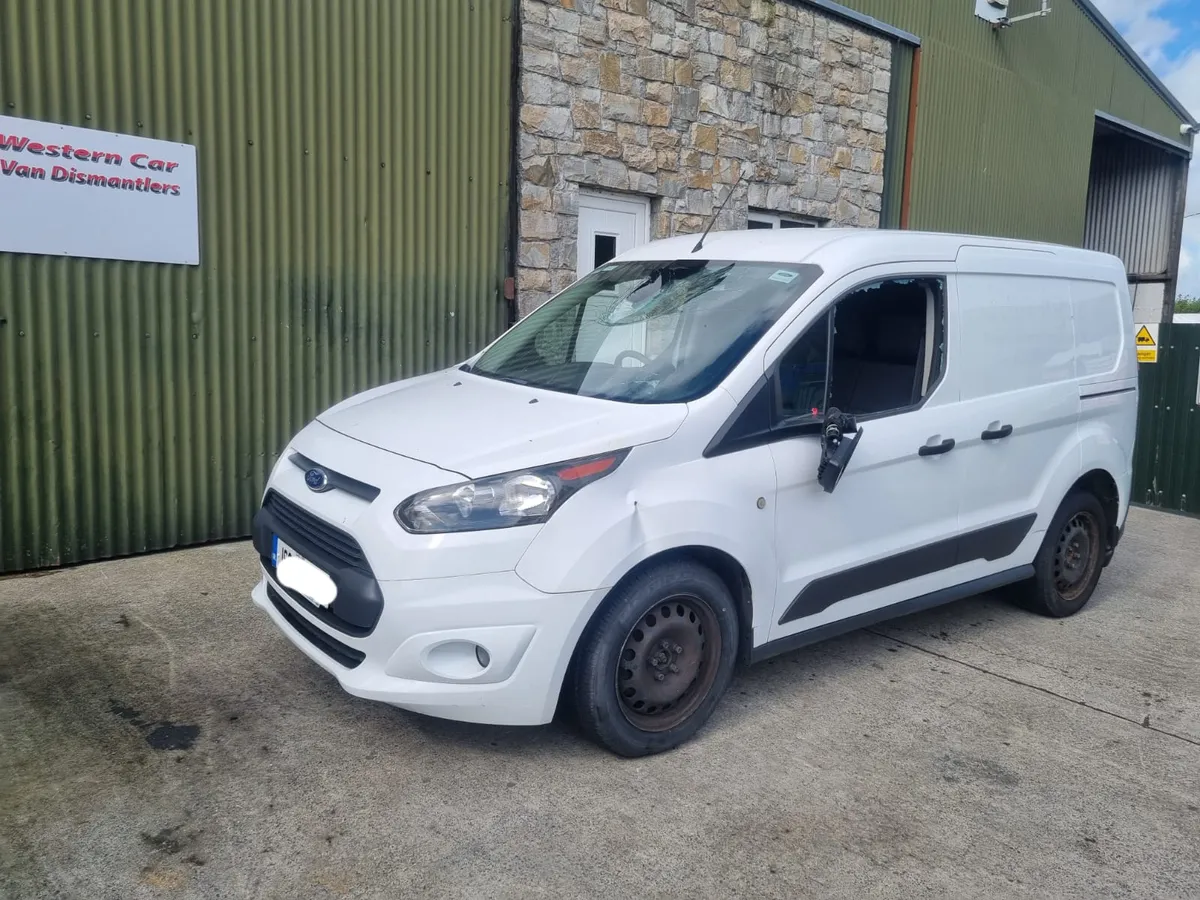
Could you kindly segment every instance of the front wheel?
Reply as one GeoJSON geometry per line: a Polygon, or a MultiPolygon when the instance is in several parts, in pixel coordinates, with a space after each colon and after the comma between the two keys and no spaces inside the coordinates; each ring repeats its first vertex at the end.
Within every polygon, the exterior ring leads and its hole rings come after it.
{"type": "Polygon", "coordinates": [[[1048,616],[1063,617],[1073,615],[1084,607],[1095,590],[1100,577],[1107,548],[1108,525],[1102,505],[1093,494],[1079,490],[1066,498],[1053,519],[1035,561],[1035,578],[1026,585],[1020,586],[1020,599],[1027,608],[1048,616]]]}
{"type": "Polygon", "coordinates": [[[585,633],[580,649],[574,684],[576,715],[586,735],[620,756],[634,757],[663,752],[687,741],[704,725],[730,682],[736,662],[739,620],[732,596],[723,581],[708,568],[688,560],[661,565],[642,572],[608,599],[585,633]]]}

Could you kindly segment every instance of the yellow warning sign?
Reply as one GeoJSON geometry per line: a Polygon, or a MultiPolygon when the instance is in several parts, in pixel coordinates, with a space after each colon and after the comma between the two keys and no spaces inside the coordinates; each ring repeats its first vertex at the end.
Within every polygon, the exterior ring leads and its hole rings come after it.
{"type": "Polygon", "coordinates": [[[1158,352],[1157,348],[1158,324],[1143,324],[1138,326],[1135,335],[1135,343],[1137,351],[1137,362],[1142,363],[1157,363],[1158,352]]]}

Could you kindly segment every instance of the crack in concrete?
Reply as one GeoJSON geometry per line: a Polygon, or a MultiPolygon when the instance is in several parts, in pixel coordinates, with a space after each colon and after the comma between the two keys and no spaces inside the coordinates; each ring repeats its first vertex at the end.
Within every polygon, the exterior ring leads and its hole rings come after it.
{"type": "Polygon", "coordinates": [[[863,630],[874,636],[888,640],[940,659],[960,665],[986,675],[1006,681],[1012,684],[1034,690],[1063,701],[1097,712],[1150,731],[1199,747],[1199,740],[1154,726],[1145,719],[1141,721],[1101,707],[1092,705],[1086,701],[1065,696],[1054,691],[938,652],[883,632],[868,628],[863,630]]]}

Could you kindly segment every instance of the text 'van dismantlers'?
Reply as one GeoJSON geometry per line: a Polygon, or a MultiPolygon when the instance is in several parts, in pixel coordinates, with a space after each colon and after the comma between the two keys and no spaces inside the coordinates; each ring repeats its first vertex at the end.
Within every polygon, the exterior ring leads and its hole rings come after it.
{"type": "MultiPolygon", "coordinates": [[[[0,159],[0,173],[5,176],[149,193],[170,196],[181,196],[181,185],[154,180],[150,175],[138,177],[113,176],[79,171],[75,168],[56,164],[47,171],[46,167],[19,162],[15,159],[0,159]]],[[[19,152],[52,159],[57,158],[115,166],[124,166],[125,160],[121,154],[77,147],[67,144],[45,144],[30,140],[24,136],[0,134],[0,151],[19,152]]],[[[151,158],[149,154],[135,153],[127,160],[132,167],[151,173],[171,173],[179,166],[178,162],[151,158]]]]}

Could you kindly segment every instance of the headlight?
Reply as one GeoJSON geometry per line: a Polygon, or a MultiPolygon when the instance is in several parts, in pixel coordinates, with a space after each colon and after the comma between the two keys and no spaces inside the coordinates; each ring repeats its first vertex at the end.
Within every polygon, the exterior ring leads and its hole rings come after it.
{"type": "Polygon", "coordinates": [[[417,534],[429,534],[493,529],[545,522],[575,491],[613,472],[629,452],[625,450],[489,477],[469,482],[428,490],[409,497],[395,509],[394,515],[404,530],[417,534]]]}

